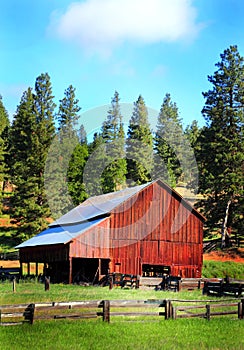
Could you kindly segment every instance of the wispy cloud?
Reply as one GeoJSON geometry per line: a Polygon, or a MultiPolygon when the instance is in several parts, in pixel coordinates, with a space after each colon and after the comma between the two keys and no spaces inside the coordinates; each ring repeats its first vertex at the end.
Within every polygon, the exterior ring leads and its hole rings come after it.
{"type": "Polygon", "coordinates": [[[60,13],[56,12],[52,14],[49,31],[60,38],[77,43],[89,52],[94,53],[110,53],[116,47],[127,41],[128,42],[143,44],[149,44],[163,42],[174,42],[186,40],[193,40],[197,35],[201,28],[201,24],[197,23],[197,12],[192,0],[88,0],[76,2],[71,4],[65,13],[60,13]]]}

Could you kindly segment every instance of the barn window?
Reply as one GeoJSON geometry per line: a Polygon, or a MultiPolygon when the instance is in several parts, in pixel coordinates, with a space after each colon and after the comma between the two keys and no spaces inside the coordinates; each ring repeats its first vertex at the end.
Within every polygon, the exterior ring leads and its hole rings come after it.
{"type": "Polygon", "coordinates": [[[142,267],[142,273],[143,277],[161,277],[165,274],[169,275],[170,273],[170,266],[161,265],[157,265],[143,264],[142,267]]]}

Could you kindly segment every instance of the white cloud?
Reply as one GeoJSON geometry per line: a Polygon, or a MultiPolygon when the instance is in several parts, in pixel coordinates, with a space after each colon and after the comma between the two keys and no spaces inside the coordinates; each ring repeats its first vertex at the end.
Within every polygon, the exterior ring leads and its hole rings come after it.
{"type": "Polygon", "coordinates": [[[77,43],[87,50],[93,52],[109,52],[115,47],[120,45],[125,41],[142,44],[148,44],[162,42],[171,42],[194,39],[202,26],[196,22],[197,13],[192,0],[84,0],[86,1],[75,2],[71,4],[65,13],[61,14],[56,12],[52,14],[51,22],[48,30],[62,39],[77,43]]]}

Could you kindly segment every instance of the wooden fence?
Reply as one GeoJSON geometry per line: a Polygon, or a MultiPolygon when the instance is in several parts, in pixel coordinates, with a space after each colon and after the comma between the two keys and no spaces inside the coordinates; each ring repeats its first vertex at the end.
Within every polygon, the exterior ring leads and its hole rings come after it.
{"type": "Polygon", "coordinates": [[[227,296],[229,295],[237,297],[241,297],[244,293],[244,285],[243,281],[241,282],[225,282],[222,280],[218,281],[205,281],[204,284],[203,290],[203,294],[219,296],[227,296]]]}
{"type": "Polygon", "coordinates": [[[88,301],[66,302],[38,303],[34,304],[7,305],[1,306],[0,313],[0,323],[2,326],[7,325],[17,325],[25,323],[33,324],[34,320],[63,319],[95,319],[101,317],[106,322],[110,322],[111,317],[122,317],[126,320],[132,317],[146,317],[160,319],[172,319],[194,317],[202,317],[209,320],[212,316],[237,315],[238,319],[243,319],[244,315],[244,299],[238,302],[224,303],[217,304],[217,301],[211,305],[211,301],[162,300],[156,300],[108,300],[88,301]],[[201,303],[201,305],[178,305],[187,302],[201,303]],[[204,311],[199,312],[200,309],[204,311]]]}
{"type": "Polygon", "coordinates": [[[237,315],[238,319],[243,319],[244,313],[244,298],[240,302],[224,303],[217,303],[213,304],[207,303],[209,304],[193,305],[187,305],[181,306],[183,305],[172,306],[171,313],[171,317],[174,319],[180,318],[201,317],[210,320],[211,317],[216,316],[237,315]]]}

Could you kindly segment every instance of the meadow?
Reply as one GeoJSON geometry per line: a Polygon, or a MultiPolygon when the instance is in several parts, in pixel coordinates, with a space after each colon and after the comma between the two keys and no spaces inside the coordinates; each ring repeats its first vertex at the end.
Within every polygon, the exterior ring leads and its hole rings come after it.
{"type": "MultiPolygon", "coordinates": [[[[99,318],[92,320],[36,320],[33,325],[26,324],[18,326],[0,327],[0,338],[1,350],[36,349],[82,349],[86,350],[105,349],[132,349],[136,350],[147,349],[204,349],[244,349],[244,320],[238,320],[236,315],[221,317],[215,317],[208,321],[202,318],[170,320],[145,318],[141,319],[133,318],[129,320],[122,317],[113,317],[108,325],[99,318]]],[[[12,286],[10,282],[0,283],[0,305],[9,304],[56,301],[100,300],[107,299],[111,300],[126,299],[178,299],[205,300],[210,298],[202,295],[200,290],[191,291],[171,292],[137,289],[125,289],[115,288],[111,290],[107,287],[86,287],[75,285],[50,285],[50,290],[45,292],[43,284],[35,282],[22,282],[17,284],[15,293],[12,292],[12,286]]]]}

